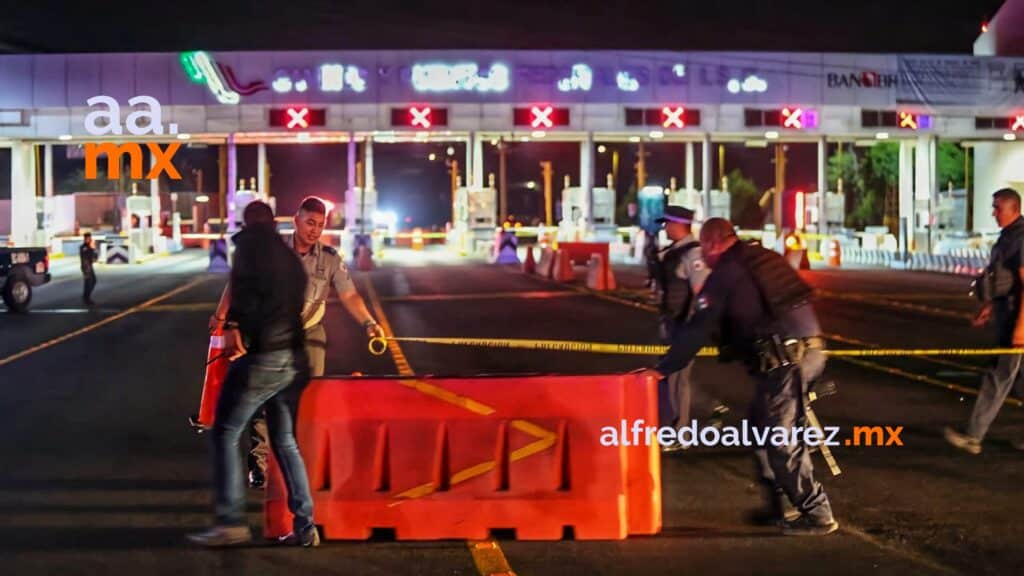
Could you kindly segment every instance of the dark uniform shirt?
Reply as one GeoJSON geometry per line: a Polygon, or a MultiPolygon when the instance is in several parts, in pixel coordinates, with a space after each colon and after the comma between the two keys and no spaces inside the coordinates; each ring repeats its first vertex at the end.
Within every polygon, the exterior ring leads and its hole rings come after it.
{"type": "Polygon", "coordinates": [[[671,348],[655,368],[663,374],[670,374],[683,368],[711,338],[711,334],[717,330],[720,336],[720,345],[729,347],[731,354],[753,365],[755,355],[755,341],[775,334],[787,338],[802,338],[820,335],[820,328],[810,304],[794,309],[784,317],[777,320],[773,317],[748,267],[744,264],[742,251],[745,245],[738,241],[724,252],[708,277],[697,299],[694,313],[688,322],[679,322],[673,332],[671,348]]]}
{"type": "Polygon", "coordinates": [[[1024,265],[1024,216],[1019,218],[1001,230],[1000,234],[992,250],[990,264],[995,274],[995,283],[992,303],[997,337],[999,346],[1012,346],[1013,333],[1016,326],[1022,290],[1022,284],[1019,271],[1024,265]]]}
{"type": "Polygon", "coordinates": [[[236,248],[231,274],[231,305],[227,315],[228,322],[237,322],[250,354],[286,349],[301,349],[303,345],[302,313],[307,279],[303,266],[294,252],[271,226],[254,226],[243,229],[232,238],[236,248]]]}
{"type": "Polygon", "coordinates": [[[94,274],[93,264],[97,259],[96,251],[90,246],[83,242],[80,248],[80,264],[83,275],[90,276],[94,274]]]}

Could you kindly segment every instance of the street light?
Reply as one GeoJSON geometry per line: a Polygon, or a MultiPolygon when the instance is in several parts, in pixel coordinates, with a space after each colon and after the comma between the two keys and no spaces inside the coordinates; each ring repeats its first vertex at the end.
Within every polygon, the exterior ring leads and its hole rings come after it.
{"type": "Polygon", "coordinates": [[[531,190],[535,189],[536,187],[536,182],[532,181],[528,181],[526,184],[526,187],[531,190]]]}
{"type": "Polygon", "coordinates": [[[455,150],[454,147],[450,146],[446,148],[446,153],[448,156],[452,156],[455,154],[455,150]]]}
{"type": "Polygon", "coordinates": [[[429,154],[428,159],[431,161],[435,161],[437,157],[435,153],[434,154],[433,152],[429,154]]]}
{"type": "Polygon", "coordinates": [[[597,149],[598,153],[602,154],[606,152],[607,150],[606,146],[602,144],[603,145],[599,145],[597,149]]]}

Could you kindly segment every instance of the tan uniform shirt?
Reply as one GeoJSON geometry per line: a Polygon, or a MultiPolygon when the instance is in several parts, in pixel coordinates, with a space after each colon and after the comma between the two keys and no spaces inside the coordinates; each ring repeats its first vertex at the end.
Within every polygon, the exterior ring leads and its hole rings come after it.
{"type": "MultiPolygon", "coordinates": [[[[327,301],[332,286],[339,295],[344,295],[355,289],[350,273],[342,258],[335,249],[318,242],[307,254],[303,255],[296,252],[302,263],[308,278],[302,315],[305,330],[309,330],[321,324],[324,316],[327,301]]],[[[294,250],[294,236],[290,244],[294,250]]]]}

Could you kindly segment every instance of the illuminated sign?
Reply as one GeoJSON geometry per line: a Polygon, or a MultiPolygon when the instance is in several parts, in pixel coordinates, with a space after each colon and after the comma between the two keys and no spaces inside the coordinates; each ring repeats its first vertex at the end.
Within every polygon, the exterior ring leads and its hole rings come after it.
{"type": "Polygon", "coordinates": [[[616,74],[616,83],[619,90],[627,92],[634,92],[638,90],[640,86],[639,80],[631,76],[629,72],[621,71],[616,74]]]}
{"type": "Polygon", "coordinates": [[[1024,131],[1024,114],[1007,117],[976,117],[975,125],[977,129],[995,129],[1011,131],[1024,131]]]}
{"type": "Polygon", "coordinates": [[[366,85],[365,74],[363,70],[355,66],[331,63],[333,64],[324,64],[319,67],[319,74],[320,90],[324,92],[342,92],[347,85],[350,90],[359,93],[366,91],[366,85]]]}
{"type": "Polygon", "coordinates": [[[827,73],[826,78],[828,88],[838,88],[855,89],[859,88],[888,89],[896,87],[899,81],[899,74],[891,73],[880,73],[876,71],[865,70],[859,73],[855,72],[847,73],[827,73]]]}
{"type": "Polygon", "coordinates": [[[326,113],[324,108],[314,109],[306,107],[290,107],[286,108],[274,108],[269,111],[269,118],[270,126],[277,127],[283,127],[288,129],[301,130],[314,126],[324,126],[326,122],[326,113]]]}
{"type": "Polygon", "coordinates": [[[816,129],[820,123],[817,111],[813,109],[798,107],[786,107],[780,110],[745,109],[745,126],[750,127],[780,127],[795,130],[816,129]]]}
{"type": "Polygon", "coordinates": [[[701,113],[699,109],[689,109],[682,106],[668,105],[660,108],[625,108],[625,125],[630,126],[646,126],[667,129],[680,129],[693,126],[701,126],[701,113]]]}
{"type": "Polygon", "coordinates": [[[530,107],[514,108],[514,125],[519,126],[527,126],[537,129],[543,129],[561,126],[567,126],[570,122],[570,114],[568,108],[559,108],[548,105],[535,105],[530,107]]]}
{"type": "Polygon", "coordinates": [[[741,92],[748,93],[762,93],[767,90],[768,84],[766,80],[755,75],[749,75],[742,80],[735,78],[731,79],[727,82],[726,87],[729,92],[733,94],[737,94],[741,92]]]}
{"type": "Polygon", "coordinates": [[[504,92],[508,90],[510,85],[510,72],[508,67],[501,63],[492,64],[486,73],[482,73],[476,63],[460,63],[455,64],[431,63],[413,65],[411,79],[414,89],[419,92],[504,92]]]}
{"type": "MultiPolygon", "coordinates": [[[[181,53],[180,60],[185,71],[190,80],[197,83],[205,83],[211,92],[221,104],[238,104],[240,100],[240,92],[228,86],[229,82],[225,77],[223,69],[213,61],[207,53],[202,51],[181,53]]],[[[262,89],[266,89],[266,85],[262,84],[262,89]]]]}
{"type": "Polygon", "coordinates": [[[867,128],[897,128],[907,130],[927,130],[931,128],[933,123],[931,115],[921,114],[917,114],[905,111],[867,110],[862,110],[861,126],[867,128]]]}
{"type": "Polygon", "coordinates": [[[425,106],[411,106],[407,108],[392,108],[391,115],[391,122],[392,126],[415,128],[423,130],[435,127],[440,127],[447,126],[448,123],[447,108],[436,108],[424,105],[425,106]]]}
{"type": "Polygon", "coordinates": [[[560,79],[557,84],[558,90],[562,92],[581,91],[590,91],[593,83],[593,73],[590,67],[585,64],[576,64],[572,66],[571,72],[569,77],[560,79]]]}

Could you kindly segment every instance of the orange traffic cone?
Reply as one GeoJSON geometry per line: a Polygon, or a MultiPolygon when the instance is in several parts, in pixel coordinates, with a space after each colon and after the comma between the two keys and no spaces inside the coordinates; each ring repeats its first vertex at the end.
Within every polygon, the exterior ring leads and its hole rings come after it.
{"type": "Polygon", "coordinates": [[[593,254],[588,264],[587,279],[587,288],[597,291],[608,291],[616,289],[616,282],[610,266],[603,260],[603,256],[599,254],[593,254]]]}
{"type": "Polygon", "coordinates": [[[225,353],[223,330],[217,329],[211,334],[203,388],[197,421],[203,427],[208,429],[213,426],[217,404],[222,386],[230,363],[225,353]]]}
{"type": "Polygon", "coordinates": [[[555,260],[554,275],[554,280],[560,282],[572,282],[575,278],[573,266],[568,252],[564,250],[558,250],[555,260]]]}
{"type": "Polygon", "coordinates": [[[526,246],[526,256],[523,263],[522,268],[522,272],[529,274],[536,274],[537,270],[536,262],[534,258],[532,246],[526,246]]]}

